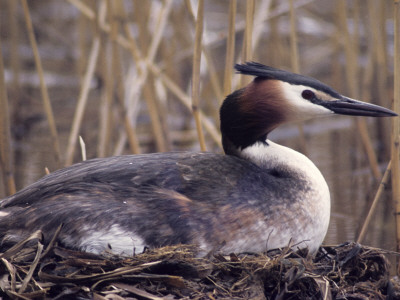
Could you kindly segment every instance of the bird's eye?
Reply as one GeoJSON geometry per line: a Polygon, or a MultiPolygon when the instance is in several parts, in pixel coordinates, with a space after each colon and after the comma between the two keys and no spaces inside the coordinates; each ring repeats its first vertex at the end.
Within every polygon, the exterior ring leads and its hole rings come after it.
{"type": "Polygon", "coordinates": [[[313,92],[310,90],[304,90],[302,93],[302,97],[307,100],[310,100],[314,98],[315,96],[314,92],[313,92]]]}

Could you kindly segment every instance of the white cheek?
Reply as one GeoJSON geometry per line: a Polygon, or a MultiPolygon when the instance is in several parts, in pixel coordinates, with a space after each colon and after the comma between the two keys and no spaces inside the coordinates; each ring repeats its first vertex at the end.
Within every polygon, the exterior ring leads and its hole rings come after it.
{"type": "Polygon", "coordinates": [[[300,85],[292,85],[286,82],[279,82],[283,85],[282,88],[284,95],[289,104],[291,120],[296,121],[304,120],[312,118],[319,116],[324,116],[333,114],[332,111],[320,105],[315,104],[305,99],[301,96],[302,92],[307,89],[315,92],[316,91],[312,88],[300,85]]]}

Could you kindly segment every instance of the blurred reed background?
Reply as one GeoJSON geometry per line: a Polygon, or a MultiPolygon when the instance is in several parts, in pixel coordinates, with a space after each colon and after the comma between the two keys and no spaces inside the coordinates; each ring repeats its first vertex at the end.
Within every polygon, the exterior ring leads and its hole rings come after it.
{"type": "MultiPolygon", "coordinates": [[[[252,79],[234,74],[233,63],[250,60],[316,77],[347,96],[393,108],[394,44],[393,1],[331,0],[181,1],[102,0],[34,1],[0,0],[0,49],[3,62],[0,66],[1,174],[0,196],[4,196],[33,182],[44,175],[46,167],[51,171],[82,159],[78,136],[85,142],[87,158],[134,153],[179,150],[221,152],[218,109],[225,96],[252,79]]],[[[391,119],[336,117],[315,120],[299,125],[286,125],[270,134],[270,139],[305,153],[316,163],[328,181],[332,196],[332,220],[325,243],[330,244],[356,240],[390,158],[391,140],[391,119]]],[[[364,234],[363,243],[394,250],[396,243],[392,196],[389,179],[364,234]]]]}

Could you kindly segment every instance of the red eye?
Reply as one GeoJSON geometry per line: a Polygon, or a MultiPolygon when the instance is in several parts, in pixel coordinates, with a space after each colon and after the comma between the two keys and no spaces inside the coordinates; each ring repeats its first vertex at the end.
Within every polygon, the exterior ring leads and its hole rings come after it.
{"type": "Polygon", "coordinates": [[[310,90],[304,90],[302,93],[302,97],[305,99],[310,100],[314,98],[315,98],[315,96],[314,92],[313,92],[310,90]]]}

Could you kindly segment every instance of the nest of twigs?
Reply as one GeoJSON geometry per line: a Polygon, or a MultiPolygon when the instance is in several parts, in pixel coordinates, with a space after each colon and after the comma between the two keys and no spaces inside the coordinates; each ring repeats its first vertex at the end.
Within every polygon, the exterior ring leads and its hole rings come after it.
{"type": "Polygon", "coordinates": [[[233,254],[226,256],[215,254],[207,258],[196,258],[197,247],[192,245],[183,245],[171,246],[153,250],[131,257],[121,257],[107,254],[100,256],[64,249],[52,243],[45,249],[39,240],[30,241],[15,246],[0,255],[0,297],[19,299],[63,299],[67,298],[84,299],[400,299],[400,289],[396,281],[389,279],[389,266],[383,250],[366,247],[353,243],[340,245],[335,247],[321,247],[316,256],[312,257],[301,251],[286,249],[260,254],[233,254]]]}

